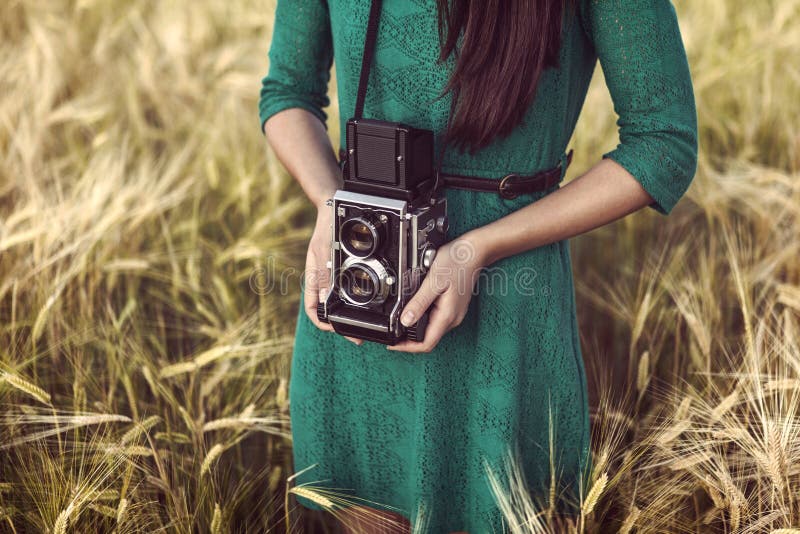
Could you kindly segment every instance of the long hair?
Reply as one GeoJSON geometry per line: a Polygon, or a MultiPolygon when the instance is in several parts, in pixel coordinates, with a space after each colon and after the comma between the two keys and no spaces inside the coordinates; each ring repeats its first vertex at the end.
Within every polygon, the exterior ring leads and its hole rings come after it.
{"type": "Polygon", "coordinates": [[[572,0],[437,0],[440,53],[438,61],[443,62],[453,53],[455,58],[455,68],[440,96],[452,91],[449,124],[443,140],[462,150],[466,147],[471,154],[489,144],[493,139],[506,137],[518,125],[535,96],[538,83],[545,68],[558,66],[562,23],[566,4],[572,0]],[[463,35],[462,41],[457,48],[458,38],[463,35]]]}

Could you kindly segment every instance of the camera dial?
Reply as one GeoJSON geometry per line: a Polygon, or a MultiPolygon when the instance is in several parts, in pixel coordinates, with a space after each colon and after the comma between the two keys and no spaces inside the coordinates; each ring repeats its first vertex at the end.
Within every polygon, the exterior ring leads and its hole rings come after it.
{"type": "Polygon", "coordinates": [[[383,262],[376,258],[363,259],[356,257],[348,257],[342,265],[339,277],[339,285],[341,297],[352,304],[360,306],[371,304],[379,304],[385,301],[389,293],[390,286],[395,282],[383,262]]]}

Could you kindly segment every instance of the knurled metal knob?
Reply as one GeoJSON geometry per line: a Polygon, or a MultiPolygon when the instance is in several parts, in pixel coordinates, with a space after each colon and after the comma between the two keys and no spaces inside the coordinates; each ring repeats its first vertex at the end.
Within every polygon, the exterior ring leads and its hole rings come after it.
{"type": "Polygon", "coordinates": [[[441,233],[446,233],[449,227],[449,221],[447,216],[441,216],[436,219],[436,229],[441,233]]]}
{"type": "Polygon", "coordinates": [[[430,268],[433,262],[437,252],[437,249],[433,247],[428,247],[423,251],[422,258],[422,265],[426,270],[430,268]]]}

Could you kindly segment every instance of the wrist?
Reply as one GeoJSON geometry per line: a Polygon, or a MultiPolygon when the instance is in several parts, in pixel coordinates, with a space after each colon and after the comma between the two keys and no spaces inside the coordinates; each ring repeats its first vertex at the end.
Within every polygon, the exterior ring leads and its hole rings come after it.
{"type": "Polygon", "coordinates": [[[327,213],[330,209],[329,205],[328,207],[327,201],[333,197],[335,193],[336,189],[327,189],[323,190],[318,193],[314,197],[310,199],[317,210],[318,214],[323,213],[327,213]]]}
{"type": "Polygon", "coordinates": [[[315,226],[319,229],[321,228],[327,230],[330,226],[333,220],[332,209],[323,202],[317,209],[315,226]]]}
{"type": "Polygon", "coordinates": [[[316,209],[318,215],[325,213],[331,210],[329,206],[328,207],[327,200],[331,197],[323,195],[316,199],[312,200],[313,205],[316,209]]]}
{"type": "Polygon", "coordinates": [[[338,189],[340,189],[341,181],[338,179],[334,169],[329,172],[323,173],[316,181],[313,193],[308,195],[318,212],[329,210],[326,202],[333,197],[338,189]]]}
{"type": "Polygon", "coordinates": [[[474,259],[477,264],[482,267],[488,266],[499,259],[496,255],[496,250],[488,236],[479,228],[468,231],[458,238],[460,240],[465,240],[470,246],[474,252],[474,259]]]}

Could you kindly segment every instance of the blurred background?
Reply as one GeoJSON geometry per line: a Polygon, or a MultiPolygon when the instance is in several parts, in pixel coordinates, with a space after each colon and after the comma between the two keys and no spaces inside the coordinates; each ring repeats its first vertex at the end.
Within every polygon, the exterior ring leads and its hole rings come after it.
{"type": "MultiPolygon", "coordinates": [[[[299,285],[280,292],[274,274],[302,271],[314,210],[268,148],[258,121],[257,94],[266,71],[275,0],[201,0],[194,3],[147,0],[5,0],[0,11],[0,532],[335,532],[332,514],[302,509],[292,495],[287,385],[299,285]]],[[[577,524],[564,525],[547,510],[519,510],[510,522],[530,521],[538,531],[635,532],[800,532],[800,510],[800,108],[800,0],[748,2],[744,0],[674,1],[693,73],[700,130],[699,172],[687,194],[668,218],[647,209],[571,241],[583,351],[590,377],[593,411],[593,482],[577,524]]],[[[567,178],[577,177],[617,143],[615,116],[599,65],[571,144],[576,156],[567,178]]],[[[339,140],[335,72],[330,86],[329,134],[339,140]]]]}

